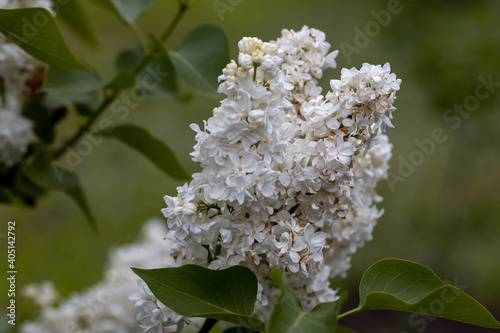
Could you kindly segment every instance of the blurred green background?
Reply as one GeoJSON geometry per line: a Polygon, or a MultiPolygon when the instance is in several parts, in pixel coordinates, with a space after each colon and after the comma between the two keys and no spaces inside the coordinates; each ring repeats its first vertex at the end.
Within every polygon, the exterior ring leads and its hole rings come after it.
{"type": "MultiPolygon", "coordinates": [[[[395,128],[387,131],[394,146],[391,172],[397,175],[401,159],[415,158],[419,149],[414,140],[429,140],[434,129],[442,129],[447,137],[446,142],[436,144],[435,151],[424,158],[409,176],[391,186],[383,181],[377,190],[386,199],[379,205],[386,210],[374,232],[374,240],[354,254],[348,279],[336,279],[334,283],[350,292],[349,308],[357,302],[356,290],[363,271],[376,260],[387,257],[405,258],[430,266],[442,278],[466,287],[466,291],[487,307],[496,317],[500,319],[500,200],[498,195],[500,183],[500,90],[499,86],[466,117],[459,116],[460,124],[445,120],[446,111],[471,99],[480,83],[479,76],[500,82],[500,2],[493,0],[401,1],[385,26],[375,22],[375,15],[397,2],[388,0],[332,1],[198,0],[181,22],[166,46],[173,48],[188,31],[203,23],[216,24],[227,32],[233,60],[237,55],[237,41],[244,36],[255,36],[265,40],[277,39],[282,28],[300,29],[304,25],[323,30],[333,49],[339,49],[338,68],[325,72],[325,80],[339,77],[341,67],[360,67],[364,61],[375,64],[390,63],[392,69],[402,81],[393,122],[395,128]],[[222,2],[232,9],[218,14],[216,6],[222,2]],[[368,28],[368,39],[361,43],[359,32],[368,28]]],[[[109,248],[134,240],[143,222],[151,216],[161,216],[164,194],[175,195],[175,187],[182,184],[167,177],[141,156],[118,142],[110,139],[97,146],[77,169],[99,224],[99,235],[92,233],[84,217],[72,201],[61,193],[52,193],[41,200],[36,208],[0,206],[0,215],[5,231],[7,220],[16,220],[18,288],[32,282],[52,280],[64,296],[99,281],[109,248]]],[[[211,115],[211,110],[220,102],[194,93],[189,103],[170,100],[147,100],[132,111],[126,122],[141,125],[170,145],[189,172],[196,172],[199,167],[188,158],[194,142],[194,133],[189,128],[190,123],[200,123],[211,115]]],[[[62,25],[65,39],[79,57],[91,65],[106,79],[114,75],[114,59],[121,50],[137,43],[132,31],[121,25],[114,15],[86,1],[100,45],[92,50],[62,25]]],[[[423,325],[411,325],[408,314],[376,313],[361,315],[345,322],[361,332],[418,332],[423,325]]],[[[153,10],[140,20],[139,25],[144,31],[160,33],[175,14],[177,1],[158,0],[153,10]]],[[[428,323],[425,332],[487,332],[494,331],[442,320],[428,323]]],[[[18,295],[18,320],[32,315],[33,307],[18,295]]],[[[60,128],[60,133],[71,133],[78,118],[70,114],[60,128]]],[[[7,304],[2,290],[2,309],[7,304]]]]}

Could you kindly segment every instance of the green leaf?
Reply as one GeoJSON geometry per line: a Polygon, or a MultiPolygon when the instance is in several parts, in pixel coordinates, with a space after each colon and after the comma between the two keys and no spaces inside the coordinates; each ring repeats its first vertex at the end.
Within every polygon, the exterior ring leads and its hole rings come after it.
{"type": "Polygon", "coordinates": [[[45,81],[41,88],[42,91],[46,92],[69,93],[83,93],[98,90],[107,84],[101,80],[95,71],[67,70],[54,67],[50,67],[45,81]]]}
{"type": "Polygon", "coordinates": [[[307,313],[303,310],[300,301],[293,291],[286,286],[283,281],[282,272],[281,268],[276,268],[271,271],[269,275],[275,284],[280,288],[282,292],[279,299],[272,312],[267,331],[271,333],[275,332],[292,333],[312,332],[319,333],[331,333],[335,328],[337,321],[337,315],[339,311],[342,300],[337,302],[329,302],[318,304],[311,312],[307,313]]]}
{"type": "Polygon", "coordinates": [[[124,23],[129,23],[139,20],[140,16],[150,9],[156,2],[156,0],[98,0],[103,3],[103,7],[110,9],[112,5],[112,7],[114,12],[122,19],[124,23]]]}
{"type": "Polygon", "coordinates": [[[96,46],[98,43],[94,31],[91,26],[89,18],[84,6],[82,5],[81,0],[70,0],[72,1],[67,1],[63,4],[59,4],[57,14],[57,18],[62,20],[74,33],[87,43],[92,46],[96,46]]]}
{"type": "Polygon", "coordinates": [[[61,105],[74,104],[84,105],[91,110],[96,108],[100,99],[99,94],[99,90],[104,87],[115,90],[127,89],[132,88],[135,84],[135,77],[129,70],[120,70],[111,81],[107,83],[101,80],[95,71],[88,72],[77,70],[66,70],[50,67],[46,80],[41,88],[42,91],[50,93],[45,104],[51,107],[56,107],[61,105]]]}
{"type": "Polygon", "coordinates": [[[64,190],[76,187],[79,183],[78,177],[76,175],[61,167],[61,163],[53,162],[51,161],[49,153],[41,149],[39,150],[32,159],[30,163],[23,169],[23,173],[32,181],[37,185],[49,189],[60,189],[64,190]]]}
{"type": "Polygon", "coordinates": [[[176,51],[170,51],[170,55],[177,71],[184,80],[193,88],[201,93],[213,97],[218,98],[221,96],[217,93],[218,83],[217,78],[222,72],[229,60],[228,42],[225,34],[219,27],[208,25],[202,25],[189,33],[183,40],[176,51]]]}
{"type": "Polygon", "coordinates": [[[51,67],[48,72],[47,77],[41,89],[42,91],[50,93],[47,102],[45,102],[47,106],[55,107],[62,104],[79,104],[84,105],[90,109],[95,109],[99,102],[99,90],[105,87],[114,90],[128,89],[134,87],[135,83],[135,76],[128,70],[120,70],[111,81],[107,83],[101,80],[96,72],[92,70],[89,72],[77,70],[67,70],[51,67]]]}
{"type": "Polygon", "coordinates": [[[46,193],[45,189],[39,186],[32,181],[25,175],[20,170],[16,170],[13,176],[9,181],[12,181],[12,187],[10,188],[14,196],[21,199],[23,203],[31,207],[35,207],[37,198],[38,198],[46,193]]]}
{"type": "Polygon", "coordinates": [[[81,63],[73,54],[64,41],[54,18],[50,12],[43,8],[22,8],[18,9],[0,9],[0,31],[10,40],[15,43],[32,56],[41,61],[53,66],[65,69],[74,69],[87,70],[86,66],[81,63]]]}
{"type": "Polygon", "coordinates": [[[495,328],[500,328],[500,324],[495,319],[488,310],[471,297],[453,285],[445,285],[432,270],[425,266],[412,262],[399,259],[383,259],[370,267],[363,276],[360,286],[360,305],[356,308],[339,317],[366,310],[394,310],[411,312],[450,319],[484,327],[495,328]]]}
{"type": "MultiPolygon", "coordinates": [[[[168,54],[162,45],[162,49],[156,51],[157,57],[151,60],[136,76],[137,84],[141,89],[143,94],[148,97],[169,98],[178,95],[178,89],[176,71],[168,54]]],[[[119,69],[123,69],[132,70],[141,60],[144,56],[144,51],[140,45],[135,46],[125,50],[118,56],[116,66],[119,69]]]]}
{"type": "Polygon", "coordinates": [[[80,187],[78,176],[61,167],[62,164],[51,160],[49,153],[39,148],[31,162],[21,171],[25,176],[36,185],[49,190],[62,190],[74,200],[85,215],[91,227],[95,231],[97,231],[97,225],[94,217],[87,203],[84,193],[80,187]]]}
{"type": "Polygon", "coordinates": [[[133,73],[128,70],[122,69],[116,75],[105,87],[113,90],[116,91],[124,89],[129,89],[134,87],[136,82],[133,73]]]}
{"type": "Polygon", "coordinates": [[[190,178],[190,176],[178,161],[173,152],[166,144],[154,137],[146,130],[136,126],[130,125],[122,125],[116,127],[112,132],[103,134],[106,136],[116,138],[135,149],[146,157],[157,166],[157,167],[168,175],[176,179],[182,180],[190,178]]]}
{"type": "Polygon", "coordinates": [[[70,107],[70,105],[83,105],[90,110],[93,110],[97,108],[99,104],[101,99],[101,95],[100,91],[93,91],[77,93],[69,93],[52,91],[47,93],[43,102],[44,106],[51,108],[70,107]]]}
{"type": "Polygon", "coordinates": [[[82,189],[78,186],[72,188],[66,189],[65,192],[71,199],[73,199],[78,206],[82,211],[87,219],[93,231],[97,233],[98,229],[97,227],[97,223],[90,208],[88,204],[84,193],[82,189]]]}
{"type": "Polygon", "coordinates": [[[200,317],[218,319],[261,331],[264,327],[264,323],[252,316],[257,293],[257,279],[255,275],[249,268],[242,266],[235,266],[222,270],[213,270],[196,265],[185,265],[177,268],[167,268],[147,270],[131,268],[139,277],[144,280],[158,300],[179,314],[190,317],[200,317]]]}

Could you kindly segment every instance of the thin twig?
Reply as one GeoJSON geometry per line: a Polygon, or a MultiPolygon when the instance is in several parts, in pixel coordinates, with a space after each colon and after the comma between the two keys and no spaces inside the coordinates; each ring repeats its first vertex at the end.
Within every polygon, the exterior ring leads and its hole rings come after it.
{"type": "MultiPolygon", "coordinates": [[[[114,91],[104,99],[96,110],[78,130],[73,136],[73,137],[60,147],[54,154],[54,160],[62,156],[68,148],[77,143],[80,138],[89,130],[92,125],[108,106],[116,100],[121,95],[121,91],[114,91]]],[[[174,18],[161,35],[161,41],[165,43],[188,8],[187,1],[180,1],[178,10],[174,18]]],[[[136,66],[133,68],[132,73],[136,75],[155,57],[149,52],[146,53],[136,66]]]]}

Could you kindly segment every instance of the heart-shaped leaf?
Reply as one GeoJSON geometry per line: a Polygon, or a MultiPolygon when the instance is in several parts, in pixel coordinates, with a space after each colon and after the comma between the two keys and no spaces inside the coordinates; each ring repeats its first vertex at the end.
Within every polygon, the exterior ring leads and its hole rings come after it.
{"type": "Polygon", "coordinates": [[[176,51],[170,51],[170,55],[175,66],[181,77],[194,89],[203,94],[220,99],[220,95],[217,92],[218,85],[217,78],[222,72],[229,60],[228,42],[225,34],[219,27],[208,25],[203,25],[188,33],[179,46],[176,51]]]}
{"type": "Polygon", "coordinates": [[[269,275],[273,281],[282,291],[281,295],[274,308],[268,325],[267,332],[294,333],[310,332],[321,333],[331,333],[336,326],[337,321],[337,317],[342,301],[321,303],[316,306],[311,312],[306,313],[302,308],[300,301],[293,291],[284,284],[282,276],[282,270],[279,268],[274,268],[269,275]]]}
{"type": "Polygon", "coordinates": [[[86,66],[81,63],[74,55],[65,43],[54,18],[50,12],[43,8],[22,8],[18,9],[0,9],[0,31],[11,41],[15,43],[30,55],[41,61],[53,66],[65,69],[74,69],[87,70],[86,66]]]}
{"type": "Polygon", "coordinates": [[[257,279],[255,275],[249,268],[242,266],[235,266],[221,270],[213,270],[197,265],[185,265],[180,267],[145,270],[132,268],[135,273],[146,283],[159,301],[179,314],[190,317],[200,317],[217,319],[233,323],[260,331],[264,328],[264,323],[252,316],[257,293],[257,279]]]}
{"type": "Polygon", "coordinates": [[[500,328],[500,324],[495,319],[488,310],[471,297],[453,285],[445,285],[430,268],[416,263],[399,259],[383,259],[370,267],[363,276],[360,286],[360,304],[357,308],[340,315],[339,318],[354,313],[367,310],[394,310],[411,312],[445,318],[485,327],[494,328],[500,328]]]}

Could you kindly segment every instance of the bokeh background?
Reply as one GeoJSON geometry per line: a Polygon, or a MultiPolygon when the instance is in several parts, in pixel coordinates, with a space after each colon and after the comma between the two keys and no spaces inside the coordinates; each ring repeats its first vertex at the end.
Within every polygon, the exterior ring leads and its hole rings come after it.
{"type": "MultiPolygon", "coordinates": [[[[341,67],[360,67],[364,61],[375,64],[390,63],[393,70],[402,81],[393,122],[395,128],[387,131],[394,146],[391,172],[396,176],[402,162],[422,157],[409,175],[393,179],[392,185],[382,182],[377,190],[386,199],[379,205],[386,210],[374,232],[374,239],[352,257],[352,269],[346,279],[335,279],[334,283],[351,294],[346,310],[356,306],[357,286],[364,270],[380,258],[395,257],[416,261],[431,267],[442,278],[458,284],[500,318],[500,152],[500,2],[493,0],[412,0],[305,1],[293,0],[268,1],[256,0],[198,0],[183,19],[166,45],[173,48],[188,31],[203,23],[217,24],[228,34],[232,58],[237,57],[237,41],[244,36],[255,36],[265,40],[277,39],[282,28],[300,29],[304,25],[324,30],[333,49],[340,49],[337,69],[326,71],[324,83],[339,77],[341,67]],[[483,100],[466,116],[453,113],[454,106],[469,102],[480,82],[480,76],[498,83],[487,99],[483,100]],[[446,133],[446,142],[436,143],[433,153],[424,155],[414,140],[430,140],[432,131],[437,128],[446,133]],[[374,14],[396,4],[399,12],[391,15],[387,26],[376,23],[374,14]],[[359,32],[369,28],[368,40],[361,43],[359,32]],[[220,3],[229,6],[230,10],[216,11],[220,3]]],[[[152,216],[160,216],[165,194],[173,195],[180,183],[168,178],[140,155],[111,138],[96,147],[77,169],[99,225],[99,235],[94,234],[76,205],[65,195],[54,192],[42,199],[36,208],[0,206],[0,217],[5,229],[7,220],[16,220],[18,288],[32,282],[52,280],[63,295],[84,289],[100,280],[109,248],[135,240],[142,223],[152,216]]],[[[200,96],[184,85],[183,89],[193,97],[187,102],[172,100],[147,100],[132,111],[126,122],[141,125],[170,145],[189,173],[200,169],[188,157],[194,143],[194,133],[189,128],[190,123],[202,123],[220,101],[200,96]]],[[[114,75],[114,59],[121,50],[137,43],[133,33],[108,12],[88,1],[84,1],[100,43],[98,48],[89,48],[62,25],[64,37],[77,55],[96,69],[104,79],[114,75]]],[[[494,332],[444,320],[427,321],[425,325],[412,323],[408,313],[372,312],[345,319],[343,323],[364,332],[494,332]]],[[[160,0],[138,23],[144,31],[160,33],[176,12],[176,0],[160,0]]],[[[33,306],[18,295],[18,322],[33,315],[33,306]]],[[[70,114],[60,126],[60,133],[70,133],[79,119],[70,114]]],[[[1,309],[7,304],[2,290],[1,309]]]]}

